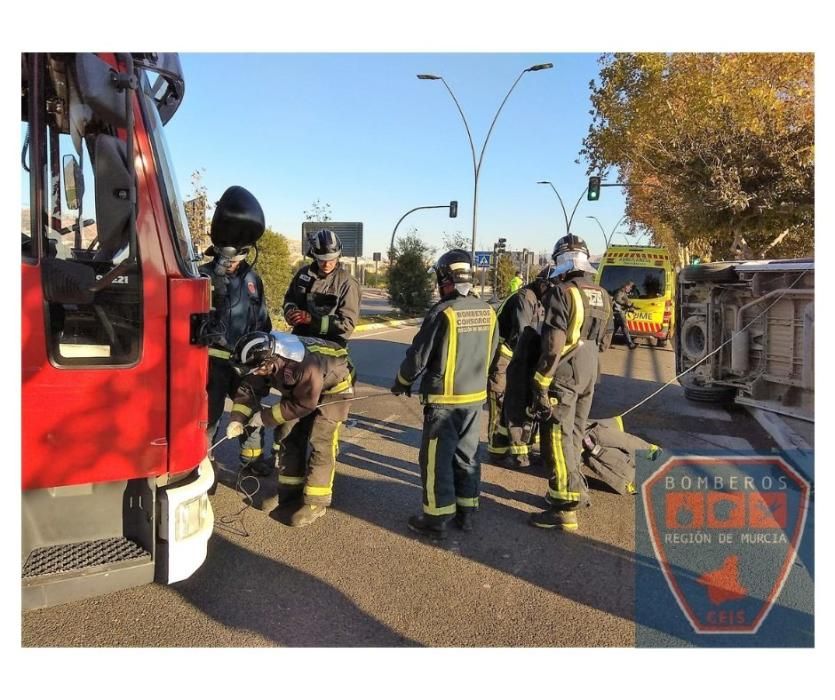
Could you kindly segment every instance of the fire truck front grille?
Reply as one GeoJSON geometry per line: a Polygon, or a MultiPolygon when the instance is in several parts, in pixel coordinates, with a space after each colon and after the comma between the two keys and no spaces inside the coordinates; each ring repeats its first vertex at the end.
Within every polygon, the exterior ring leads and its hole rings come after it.
{"type": "Polygon", "coordinates": [[[150,559],[150,554],[139,545],[125,538],[110,538],[104,539],[44,547],[32,551],[23,566],[22,578],[29,578],[54,574],[93,567],[111,565],[144,558],[150,559]]]}

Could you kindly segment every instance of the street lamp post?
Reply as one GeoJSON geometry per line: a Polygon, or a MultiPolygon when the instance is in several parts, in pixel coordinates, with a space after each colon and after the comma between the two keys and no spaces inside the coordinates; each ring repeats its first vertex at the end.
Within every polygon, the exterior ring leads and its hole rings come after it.
{"type": "Polygon", "coordinates": [[[421,80],[440,80],[445,86],[457,108],[464,124],[471,149],[474,179],[472,231],[471,256],[474,255],[476,247],[478,188],[479,177],[486,147],[500,113],[510,95],[524,74],[552,68],[553,63],[544,63],[535,65],[523,70],[516,79],[508,91],[495,114],[482,146],[477,160],[476,151],[468,123],[461,107],[455,95],[446,81],[442,76],[427,74],[418,74],[417,78],[421,80]]]}
{"type": "Polygon", "coordinates": [[[566,226],[566,234],[567,236],[570,232],[571,223],[581,200],[588,190],[588,188],[584,188],[577,200],[570,216],[568,216],[567,212],[562,199],[555,187],[551,181],[538,181],[537,184],[545,184],[549,185],[556,195],[561,205],[564,214],[566,226]]]}
{"type": "Polygon", "coordinates": [[[450,202],[450,204],[444,205],[433,205],[416,207],[403,214],[396,224],[392,233],[389,254],[390,262],[393,262],[394,258],[394,245],[396,232],[401,222],[410,214],[416,211],[424,209],[447,208],[451,208],[451,204],[456,204],[457,208],[457,202],[450,202]]]}
{"type": "Polygon", "coordinates": [[[600,228],[603,234],[607,250],[610,245],[613,237],[618,226],[628,217],[625,213],[616,223],[608,237],[607,237],[602,225],[598,219],[594,216],[586,216],[586,218],[594,219],[600,228]]]}

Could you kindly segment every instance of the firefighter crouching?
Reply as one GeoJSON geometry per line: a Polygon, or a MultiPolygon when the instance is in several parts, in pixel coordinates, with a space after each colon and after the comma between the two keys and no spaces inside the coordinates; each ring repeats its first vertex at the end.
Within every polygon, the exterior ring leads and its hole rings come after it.
{"type": "Polygon", "coordinates": [[[535,527],[573,531],[578,529],[577,508],[588,504],[588,487],[581,473],[582,442],[598,376],[599,352],[605,341],[611,314],[611,306],[606,291],[592,283],[594,269],[589,262],[587,245],[578,237],[570,234],[556,241],[552,257],[556,266],[550,274],[559,281],[550,287],[543,298],[544,316],[541,338],[541,350],[531,386],[534,399],[528,411],[540,421],[542,457],[550,474],[546,498],[552,507],[531,517],[530,522],[535,527]]]}
{"type": "Polygon", "coordinates": [[[344,400],[353,396],[353,370],[346,349],[334,343],[316,338],[303,338],[287,333],[252,333],[241,339],[235,349],[234,360],[243,372],[248,372],[235,399],[226,436],[231,438],[243,433],[245,424],[256,416],[255,423],[261,422],[266,427],[290,427],[279,460],[278,493],[279,505],[303,498],[303,505],[292,515],[291,526],[298,527],[309,525],[324,514],[331,503],[337,456],[339,428],[348,416],[350,404],[344,400]],[[260,401],[271,387],[281,393],[281,401],[270,408],[261,408],[260,401]]]}
{"type": "Polygon", "coordinates": [[[472,515],[478,507],[480,484],[480,465],[477,455],[480,433],[480,415],[486,396],[485,383],[489,364],[497,348],[496,316],[492,308],[472,293],[472,262],[468,252],[456,248],[440,256],[435,268],[441,299],[429,310],[402,363],[391,392],[411,396],[411,383],[423,373],[420,387],[421,401],[424,405],[424,423],[419,457],[423,496],[423,514],[409,518],[408,525],[411,530],[434,539],[445,538],[447,522],[452,518],[457,526],[466,532],[473,529],[472,515]]]}
{"type": "Polygon", "coordinates": [[[538,331],[542,318],[542,307],[540,301],[550,282],[546,268],[534,281],[522,287],[501,305],[497,314],[497,323],[499,335],[499,344],[490,367],[488,378],[488,452],[499,459],[504,466],[515,468],[529,466],[529,443],[533,438],[532,430],[527,441],[511,440],[507,418],[504,414],[504,405],[508,407],[520,429],[527,419],[525,413],[530,402],[527,390],[528,379],[523,376],[521,381],[507,383],[509,378],[508,370],[524,332],[530,327],[538,331]]]}

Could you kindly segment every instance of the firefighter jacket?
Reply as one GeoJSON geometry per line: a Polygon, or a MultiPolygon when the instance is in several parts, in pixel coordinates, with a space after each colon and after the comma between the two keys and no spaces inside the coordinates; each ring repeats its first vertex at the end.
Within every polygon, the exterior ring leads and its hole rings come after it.
{"type": "MultiPolygon", "coordinates": [[[[235,273],[227,276],[225,295],[212,294],[215,307],[211,313],[211,324],[214,334],[210,342],[209,355],[227,360],[231,355],[231,350],[242,336],[255,331],[272,331],[272,325],[265,302],[263,284],[259,276],[246,262],[242,262],[235,273]]],[[[214,261],[199,267],[202,275],[210,278],[215,284],[214,261]]]]}
{"type": "Polygon", "coordinates": [[[513,356],[513,352],[524,328],[531,325],[537,325],[542,320],[542,307],[531,286],[527,285],[523,287],[505,301],[499,308],[497,314],[497,320],[499,335],[499,341],[498,352],[509,359],[513,356]]]}
{"type": "Polygon", "coordinates": [[[285,315],[295,307],[311,314],[311,323],[296,325],[292,332],[300,336],[319,337],[336,342],[345,347],[349,338],[353,332],[359,315],[360,301],[360,291],[358,282],[345,270],[338,266],[334,271],[327,275],[321,274],[315,262],[301,268],[294,276],[285,294],[283,308],[285,315]]]}
{"type": "Polygon", "coordinates": [[[319,408],[320,414],[333,421],[343,421],[347,418],[349,405],[343,400],[353,395],[354,372],[347,350],[335,343],[313,338],[304,338],[305,354],[301,362],[286,361],[285,367],[266,377],[252,375],[244,379],[235,397],[230,420],[246,423],[261,406],[259,401],[273,388],[281,394],[281,401],[272,407],[261,410],[261,419],[265,427],[274,427],[310,414],[319,408]]]}
{"type": "Polygon", "coordinates": [[[549,389],[559,364],[569,360],[573,353],[584,343],[593,343],[600,349],[604,348],[612,312],[608,293],[593,283],[591,275],[581,274],[567,279],[549,288],[542,300],[544,311],[541,354],[534,377],[535,384],[541,389],[549,389]],[[564,334],[565,343],[560,347],[555,346],[554,339],[564,334]]]}
{"type": "Polygon", "coordinates": [[[460,407],[479,405],[486,400],[486,383],[489,365],[498,345],[495,313],[491,307],[474,295],[463,296],[454,291],[453,296],[440,300],[428,312],[399,369],[396,382],[408,387],[419,375],[423,374],[420,386],[421,402],[433,405],[450,405],[460,407]]]}

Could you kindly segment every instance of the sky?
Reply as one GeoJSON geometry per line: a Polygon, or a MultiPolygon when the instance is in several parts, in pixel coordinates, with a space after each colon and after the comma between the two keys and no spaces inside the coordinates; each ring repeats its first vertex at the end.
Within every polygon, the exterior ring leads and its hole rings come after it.
{"type": "MultiPolygon", "coordinates": [[[[565,218],[554,190],[536,181],[551,180],[570,213],[587,184],[586,162],[575,163],[590,123],[590,81],[598,77],[598,53],[339,53],[329,54],[221,53],[181,53],[186,86],[184,102],[165,130],[183,198],[193,192],[191,173],[201,168],[210,199],[216,201],[228,185],[243,185],[261,201],[268,227],[299,240],[304,213],[316,199],[330,204],[334,221],[358,221],[364,224],[364,256],[387,251],[394,224],[411,208],[459,201],[458,218],[450,219],[445,209],[414,211],[399,226],[398,235],[414,227],[427,243],[440,248],[444,232],[472,236],[473,159],[463,120],[442,81],[417,80],[418,72],[443,76],[456,96],[469,123],[478,161],[490,124],[507,91],[523,70],[537,63],[554,63],[553,69],[526,73],[512,92],[487,143],[479,174],[477,250],[488,250],[499,237],[507,238],[507,248],[550,252],[556,239],[565,233],[565,218]]],[[[604,188],[599,202],[580,201],[571,230],[587,240],[592,252],[603,252],[604,242],[599,225],[585,216],[596,215],[608,236],[624,212],[620,188],[604,188]]]]}

